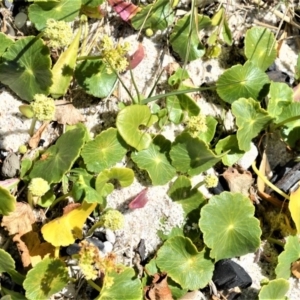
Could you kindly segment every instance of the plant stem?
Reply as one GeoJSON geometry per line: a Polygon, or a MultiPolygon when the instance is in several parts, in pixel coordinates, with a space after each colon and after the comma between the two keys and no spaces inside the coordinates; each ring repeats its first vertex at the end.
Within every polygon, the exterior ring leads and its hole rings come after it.
{"type": "Polygon", "coordinates": [[[130,74],[132,82],[137,94],[138,100],[138,104],[142,103],[141,102],[141,96],[139,92],[138,88],[134,79],[133,73],[131,67],[129,67],[130,74]]]}
{"type": "Polygon", "coordinates": [[[279,245],[279,247],[280,245],[283,249],[285,244],[282,242],[276,239],[269,237],[267,239],[268,242],[279,245]]]}
{"type": "Polygon", "coordinates": [[[28,203],[32,209],[34,208],[33,197],[33,196],[30,190],[28,190],[27,195],[27,199],[28,203]]]}
{"type": "Polygon", "coordinates": [[[87,280],[88,284],[94,288],[96,290],[100,292],[101,292],[101,288],[91,280],[87,280]]]}
{"type": "Polygon", "coordinates": [[[91,236],[95,230],[96,228],[104,226],[103,225],[103,221],[99,220],[101,221],[99,221],[96,223],[88,230],[87,235],[87,236],[91,236]]]}
{"type": "Polygon", "coordinates": [[[262,179],[265,184],[266,184],[272,189],[282,196],[286,199],[290,200],[290,197],[269,181],[257,168],[255,164],[255,160],[254,162],[253,160],[252,167],[254,171],[257,175],[258,176],[262,179]]]}
{"type": "Polygon", "coordinates": [[[29,131],[30,136],[33,136],[36,123],[37,119],[38,118],[34,117],[32,119],[31,125],[29,131]]]}
{"type": "Polygon", "coordinates": [[[283,121],[279,123],[274,126],[274,129],[276,129],[286,124],[287,123],[298,120],[300,119],[300,116],[298,115],[296,116],[294,116],[283,121]]]}
{"type": "Polygon", "coordinates": [[[72,194],[70,191],[69,193],[67,193],[55,199],[51,205],[51,207],[55,206],[55,205],[66,198],[72,194]]]}
{"type": "Polygon", "coordinates": [[[197,189],[201,186],[205,184],[205,182],[204,181],[200,181],[200,182],[196,184],[193,188],[193,189],[197,189]]]}

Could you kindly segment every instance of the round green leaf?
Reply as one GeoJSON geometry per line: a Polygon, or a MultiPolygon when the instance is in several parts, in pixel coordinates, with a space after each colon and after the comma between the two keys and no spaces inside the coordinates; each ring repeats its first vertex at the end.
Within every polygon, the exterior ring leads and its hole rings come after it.
{"type": "Polygon", "coordinates": [[[131,22],[132,26],[137,30],[141,28],[149,28],[155,31],[158,30],[163,30],[173,23],[174,13],[172,7],[172,3],[168,0],[159,0],[153,3],[155,4],[150,4],[145,7],[135,15],[132,17],[131,22]]]}
{"type": "Polygon", "coordinates": [[[87,93],[92,95],[96,97],[103,98],[107,97],[111,92],[114,86],[117,79],[117,75],[114,72],[110,74],[107,73],[106,66],[102,60],[85,60],[77,65],[75,71],[75,77],[78,83],[87,93]]]}
{"type": "Polygon", "coordinates": [[[211,279],[213,274],[214,266],[213,262],[209,258],[205,250],[198,252],[196,247],[189,238],[187,238],[180,236],[175,236],[175,237],[168,239],[158,251],[157,253],[156,264],[162,272],[167,272],[168,275],[184,289],[195,290],[205,287],[211,279]]]}
{"type": "Polygon", "coordinates": [[[81,4],[81,0],[62,0],[58,1],[37,2],[29,6],[29,17],[30,21],[34,24],[37,30],[41,30],[46,27],[46,23],[48,19],[54,19],[60,21],[73,21],[78,15],[80,10],[81,4]]]}
{"type": "Polygon", "coordinates": [[[246,32],[245,41],[245,54],[249,61],[251,61],[254,65],[258,67],[264,71],[275,61],[277,55],[276,46],[276,41],[273,34],[269,29],[261,27],[255,26],[250,29],[246,32]]]}
{"type": "Polygon", "coordinates": [[[288,299],[285,296],[287,293],[289,289],[289,283],[287,280],[283,279],[276,279],[271,281],[266,285],[262,287],[260,292],[259,295],[259,300],[284,300],[288,299]]]}
{"type": "Polygon", "coordinates": [[[131,268],[122,266],[123,270],[117,272],[115,271],[111,271],[106,273],[104,279],[104,284],[100,294],[99,300],[123,299],[138,300],[142,299],[142,286],[140,280],[136,276],[135,271],[131,268]]]}
{"type": "Polygon", "coordinates": [[[175,168],[171,164],[168,158],[168,151],[169,153],[171,143],[162,136],[158,135],[154,140],[152,144],[146,149],[131,155],[132,160],[138,165],[138,167],[147,171],[152,181],[152,185],[163,185],[170,181],[174,177],[176,173],[175,168]]]}
{"type": "Polygon", "coordinates": [[[259,68],[250,62],[248,60],[243,66],[238,64],[225,71],[219,78],[217,82],[217,93],[225,102],[232,103],[238,99],[243,97],[246,98],[252,97],[254,99],[258,99],[260,93],[265,84],[269,83],[268,76],[259,68]]]}
{"type": "Polygon", "coordinates": [[[120,134],[127,144],[133,147],[139,151],[145,149],[149,147],[152,141],[151,135],[147,133],[142,131],[138,128],[142,125],[149,127],[157,121],[157,117],[151,114],[150,110],[147,106],[143,105],[132,105],[126,107],[120,111],[117,117],[116,124],[118,130],[120,134]]]}
{"type": "Polygon", "coordinates": [[[16,200],[14,196],[12,196],[8,189],[5,188],[0,185],[0,200],[1,198],[0,205],[0,214],[3,215],[9,215],[9,213],[14,211],[16,207],[16,200]]]}
{"type": "Polygon", "coordinates": [[[260,244],[260,239],[261,231],[258,220],[254,216],[254,207],[249,198],[240,193],[223,192],[221,195],[211,197],[207,205],[202,208],[199,222],[199,226],[203,234],[204,243],[211,249],[210,256],[217,261],[226,258],[231,258],[237,256],[239,256],[256,251],[260,244]]]}
{"type": "Polygon", "coordinates": [[[225,138],[218,141],[216,145],[215,150],[217,154],[221,154],[226,152],[226,154],[222,159],[223,164],[227,166],[231,166],[237,162],[244,154],[245,152],[240,150],[238,145],[238,141],[236,135],[230,135],[225,138]]]}
{"type": "Polygon", "coordinates": [[[170,43],[174,51],[179,54],[180,58],[185,61],[187,55],[187,61],[191,61],[201,57],[205,54],[205,49],[201,42],[199,38],[198,31],[204,28],[209,26],[211,23],[209,17],[203,15],[197,14],[197,20],[194,19],[191,25],[191,14],[187,14],[177,22],[174,28],[170,37],[170,43]],[[196,25],[195,20],[198,23],[196,25]]]}
{"type": "Polygon", "coordinates": [[[82,5],[86,5],[88,6],[95,7],[102,4],[104,1],[105,0],[82,0],[82,5]]]}
{"type": "Polygon", "coordinates": [[[14,41],[2,32],[0,32],[0,56],[1,56],[5,53],[6,49],[14,43],[14,41]]]}
{"type": "Polygon", "coordinates": [[[68,271],[63,262],[59,259],[55,259],[46,258],[40,262],[32,269],[28,272],[25,280],[23,285],[26,292],[26,296],[29,300],[44,299],[48,299],[52,295],[59,291],[67,284],[69,280],[68,271]]]}
{"type": "Polygon", "coordinates": [[[9,47],[5,54],[2,57],[3,61],[0,65],[0,81],[4,84],[8,85],[21,99],[31,102],[35,94],[47,94],[52,83],[51,79],[52,75],[50,69],[51,61],[48,47],[44,45],[42,40],[31,36],[19,40],[9,47]]]}
{"type": "Polygon", "coordinates": [[[291,267],[292,263],[300,259],[300,242],[298,237],[296,236],[288,236],[286,242],[284,249],[284,250],[278,257],[278,263],[276,269],[275,268],[276,277],[279,278],[289,279],[291,274],[291,267]]]}
{"type": "Polygon", "coordinates": [[[125,144],[118,132],[116,128],[111,128],[107,130],[100,133],[94,140],[87,143],[83,148],[81,154],[87,168],[91,172],[100,172],[107,168],[110,168],[122,159],[126,153],[127,149],[125,144]]]}
{"type": "Polygon", "coordinates": [[[272,121],[272,117],[268,115],[268,114],[265,110],[261,108],[259,103],[251,98],[247,99],[241,98],[232,104],[232,112],[236,119],[236,123],[238,127],[237,138],[240,150],[245,151],[250,150],[250,146],[251,140],[255,137],[272,121]]]}
{"type": "Polygon", "coordinates": [[[77,127],[77,128],[70,130],[66,132],[57,140],[56,144],[48,148],[42,155],[39,160],[34,163],[32,170],[29,175],[31,179],[32,178],[40,177],[44,179],[50,183],[55,183],[60,182],[64,174],[70,170],[73,164],[78,157],[81,149],[84,143],[86,131],[83,127],[77,127]]]}
{"type": "Polygon", "coordinates": [[[192,175],[196,175],[202,172],[207,170],[221,160],[223,155],[217,156],[209,149],[205,142],[196,137],[194,139],[188,132],[184,132],[177,136],[171,147],[170,156],[172,160],[172,164],[178,171],[192,175]]]}

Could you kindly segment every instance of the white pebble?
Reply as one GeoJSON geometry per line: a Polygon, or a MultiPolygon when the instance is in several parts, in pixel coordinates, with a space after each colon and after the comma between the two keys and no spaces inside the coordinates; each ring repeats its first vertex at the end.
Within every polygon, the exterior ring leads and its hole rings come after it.
{"type": "Polygon", "coordinates": [[[251,142],[251,146],[250,150],[243,155],[237,162],[237,164],[245,170],[247,170],[252,164],[254,160],[255,162],[256,156],[257,158],[258,152],[257,147],[251,142]]]}
{"type": "Polygon", "coordinates": [[[113,247],[112,243],[111,243],[107,241],[104,242],[104,247],[101,251],[105,254],[110,253],[108,252],[112,252],[113,248],[113,247]]]}
{"type": "Polygon", "coordinates": [[[106,229],[105,232],[106,240],[112,244],[114,244],[116,241],[116,237],[114,233],[111,229],[106,229]]]}

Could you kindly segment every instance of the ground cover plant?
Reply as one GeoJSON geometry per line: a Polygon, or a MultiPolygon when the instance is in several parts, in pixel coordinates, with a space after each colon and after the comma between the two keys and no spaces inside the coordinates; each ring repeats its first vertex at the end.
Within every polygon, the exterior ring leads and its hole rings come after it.
{"type": "MultiPolygon", "coordinates": [[[[236,167],[237,162],[255,145],[268,144],[269,136],[279,136],[290,151],[299,152],[300,104],[298,100],[299,59],[295,61],[294,88],[286,83],[271,80],[267,73],[281,49],[275,31],[262,26],[253,26],[246,31],[241,49],[242,63],[232,63],[213,84],[200,87],[193,84],[186,64],[201,59],[220,59],[224,47],[233,47],[234,41],[229,25],[225,5],[213,3],[212,14],[206,14],[207,3],[196,7],[194,0],[183,15],[176,14],[180,7],[180,1],[158,0],[144,5],[116,0],[36,0],[23,3],[31,25],[29,34],[14,38],[3,29],[0,35],[0,82],[20,99],[20,113],[31,120],[28,143],[19,147],[20,166],[17,155],[9,153],[2,163],[2,180],[0,184],[0,200],[1,225],[11,240],[13,247],[0,249],[1,299],[49,299],[71,284],[77,284],[81,281],[92,288],[92,299],[179,299],[189,292],[214,286],[213,277],[218,262],[258,251],[263,239],[277,245],[280,253],[275,268],[275,278],[261,284],[258,299],[285,299],[291,275],[299,279],[300,240],[299,189],[282,189],[270,181],[267,175],[264,149],[256,160],[252,160],[251,172],[236,167]],[[108,197],[116,190],[131,186],[142,173],[148,185],[127,204],[130,210],[145,208],[149,200],[147,195],[149,187],[168,185],[168,198],[182,207],[183,223],[167,232],[157,231],[162,243],[140,263],[143,271],[139,274],[135,266],[120,263],[116,252],[94,237],[101,232],[115,232],[124,228],[125,218],[120,209],[108,206],[108,197]],[[96,19],[107,21],[107,14],[113,12],[122,24],[140,32],[146,38],[162,32],[180,65],[167,75],[164,92],[156,92],[162,72],[148,95],[138,89],[132,71],[146,58],[147,52],[142,41],[130,56],[128,42],[116,41],[107,34],[99,35],[97,42],[89,43],[89,23],[96,19]],[[92,96],[99,101],[107,101],[115,91],[117,82],[128,92],[126,101],[118,101],[118,112],[112,125],[93,136],[84,123],[82,117],[72,104],[71,90],[78,89],[87,97],[92,96]],[[234,118],[233,128],[229,133],[225,128],[223,115],[218,117],[207,114],[197,102],[196,93],[209,93],[218,99],[224,113],[231,112],[234,118]],[[38,147],[43,130],[54,121],[64,130],[47,148],[38,147]],[[257,209],[260,199],[275,220],[283,221],[279,227],[257,209]],[[126,72],[131,73],[135,94],[129,90],[121,77],[126,72]],[[174,140],[169,139],[163,133],[165,126],[178,126],[174,140]],[[215,192],[221,178],[229,179],[229,189],[215,192]],[[198,190],[202,185],[216,193],[209,199],[198,190]],[[248,183],[238,187],[238,175],[248,176],[248,183]],[[205,175],[197,183],[193,182],[200,174],[205,175]],[[270,222],[267,230],[263,222],[270,222]],[[271,188],[275,193],[268,192],[267,187],[271,188]]],[[[216,292],[213,299],[227,299],[221,292],[216,292]]],[[[3,16],[1,26],[10,26],[9,19],[3,16]]]]}

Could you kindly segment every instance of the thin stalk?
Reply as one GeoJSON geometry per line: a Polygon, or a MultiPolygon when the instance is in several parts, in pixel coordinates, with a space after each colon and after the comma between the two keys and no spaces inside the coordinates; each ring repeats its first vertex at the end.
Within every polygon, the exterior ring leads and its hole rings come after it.
{"type": "Polygon", "coordinates": [[[55,206],[56,204],[65,199],[69,196],[71,196],[72,193],[70,192],[68,193],[63,195],[57,198],[52,202],[51,207],[55,206]]]}
{"type": "Polygon", "coordinates": [[[130,74],[132,82],[137,94],[138,100],[138,104],[142,103],[141,102],[141,96],[139,92],[138,88],[134,79],[133,73],[131,67],[129,67],[130,74]]]}
{"type": "Polygon", "coordinates": [[[28,203],[33,210],[34,206],[33,196],[30,190],[28,190],[27,195],[27,199],[28,203]]]}
{"type": "Polygon", "coordinates": [[[31,125],[29,131],[30,136],[33,136],[34,132],[37,119],[36,117],[33,117],[31,123],[31,125]]]}
{"type": "Polygon", "coordinates": [[[87,280],[88,284],[94,288],[96,290],[100,292],[101,292],[101,288],[91,280],[87,280]]]}
{"type": "Polygon", "coordinates": [[[131,99],[133,104],[135,101],[130,92],[122,80],[118,73],[115,72],[118,78],[118,79],[125,90],[131,99]]]}
{"type": "Polygon", "coordinates": [[[290,199],[289,195],[288,195],[282,191],[268,180],[267,177],[262,174],[257,168],[255,164],[255,160],[254,162],[253,160],[252,167],[254,171],[257,175],[258,176],[263,180],[263,182],[276,192],[286,199],[290,199]]]}
{"type": "Polygon", "coordinates": [[[268,236],[267,241],[273,244],[276,244],[282,247],[283,249],[285,245],[283,242],[282,242],[276,239],[269,237],[268,236]]]}
{"type": "Polygon", "coordinates": [[[163,98],[171,96],[184,94],[189,93],[197,92],[207,90],[211,90],[217,88],[215,87],[206,87],[204,88],[194,88],[182,90],[173,91],[168,93],[162,94],[157,95],[143,100],[142,99],[141,104],[146,104],[153,101],[163,98]]]}
{"type": "Polygon", "coordinates": [[[283,121],[279,123],[274,126],[274,129],[276,129],[286,124],[287,123],[295,121],[300,119],[300,118],[299,114],[298,116],[294,116],[283,121]]]}

